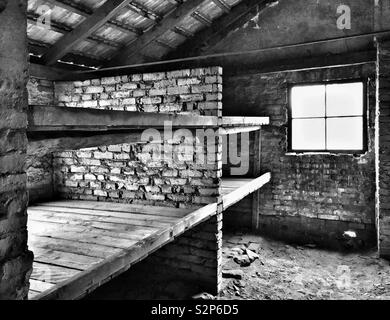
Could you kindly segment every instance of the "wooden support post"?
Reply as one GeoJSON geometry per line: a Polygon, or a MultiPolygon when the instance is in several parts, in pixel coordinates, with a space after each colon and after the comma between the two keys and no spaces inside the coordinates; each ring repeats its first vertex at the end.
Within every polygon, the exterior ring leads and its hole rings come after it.
{"type": "MultiPolygon", "coordinates": [[[[254,156],[253,171],[253,175],[256,177],[260,175],[261,171],[261,129],[257,131],[256,131],[254,135],[255,135],[254,144],[254,156]]],[[[259,204],[260,190],[258,190],[253,193],[252,208],[252,229],[253,231],[258,230],[259,226],[259,204]]]]}

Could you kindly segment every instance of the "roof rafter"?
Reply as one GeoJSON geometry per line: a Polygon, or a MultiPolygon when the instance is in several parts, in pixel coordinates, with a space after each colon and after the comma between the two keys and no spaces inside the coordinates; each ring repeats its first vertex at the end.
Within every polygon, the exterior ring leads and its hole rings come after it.
{"type": "Polygon", "coordinates": [[[91,16],[86,19],[77,27],[71,32],[67,34],[59,41],[44,55],[43,60],[46,65],[51,65],[64,56],[76,45],[91,35],[103,25],[117,14],[121,9],[130,4],[133,0],[112,0],[106,2],[94,12],[91,16]]]}
{"type": "Polygon", "coordinates": [[[250,18],[263,9],[269,4],[275,2],[275,0],[243,0],[242,2],[231,8],[230,12],[213,21],[213,23],[209,28],[205,28],[194,35],[191,41],[187,41],[178,47],[177,47],[175,51],[171,52],[166,55],[165,59],[171,59],[201,55],[206,53],[205,49],[215,45],[228,35],[233,30],[245,23],[249,17],[250,18]]]}
{"type": "MultiPolygon", "coordinates": [[[[85,39],[85,41],[92,42],[95,44],[104,44],[110,46],[114,48],[117,48],[121,47],[121,44],[117,42],[107,39],[96,35],[92,35],[85,39]]],[[[65,35],[72,31],[72,28],[56,21],[51,20],[49,29],[61,34],[65,35]]],[[[37,23],[39,16],[36,14],[32,12],[28,12],[27,15],[28,22],[32,24],[37,24],[37,23]]]]}
{"type": "MultiPolygon", "coordinates": [[[[60,7],[69,11],[77,14],[86,18],[93,14],[93,11],[86,7],[79,4],[67,1],[65,4],[64,0],[46,0],[55,6],[60,7]]],[[[115,20],[110,20],[106,22],[110,26],[125,33],[133,35],[134,34],[138,35],[142,34],[142,31],[138,29],[127,24],[120,23],[119,21],[115,20]]]]}
{"type": "Polygon", "coordinates": [[[229,5],[223,0],[213,0],[211,1],[226,13],[230,12],[231,8],[230,5],[229,5]]]}
{"type": "Polygon", "coordinates": [[[162,19],[162,17],[161,15],[146,7],[140,3],[134,1],[128,6],[130,9],[130,10],[148,19],[156,21],[157,20],[158,21],[162,19]]]}
{"type": "Polygon", "coordinates": [[[211,26],[212,24],[212,20],[211,20],[207,17],[201,13],[197,11],[195,11],[192,15],[192,17],[201,23],[207,26],[211,26]]]}
{"type": "Polygon", "coordinates": [[[186,15],[190,14],[198,8],[202,4],[203,0],[192,0],[185,2],[174,10],[153,27],[153,29],[145,33],[123,49],[116,55],[111,59],[108,65],[110,66],[114,66],[122,64],[136,63],[136,59],[132,59],[135,55],[140,53],[142,49],[165,33],[167,31],[174,28],[177,23],[186,15]]]}

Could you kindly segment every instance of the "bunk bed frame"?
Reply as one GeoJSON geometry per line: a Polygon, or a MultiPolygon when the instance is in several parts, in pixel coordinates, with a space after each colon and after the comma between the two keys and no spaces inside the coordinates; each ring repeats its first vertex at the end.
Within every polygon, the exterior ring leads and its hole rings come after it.
{"type": "Polygon", "coordinates": [[[271,180],[270,172],[260,176],[260,137],[261,127],[270,123],[267,117],[228,117],[198,116],[182,114],[161,114],[54,107],[30,107],[28,115],[29,122],[28,133],[29,142],[28,153],[30,157],[52,152],[113,144],[139,142],[142,131],[146,128],[162,129],[165,121],[171,121],[173,128],[216,128],[223,135],[252,131],[256,131],[255,148],[255,178],[223,178],[221,184],[221,195],[216,202],[197,209],[185,209],[102,202],[71,200],[52,201],[29,206],[28,213],[29,247],[35,255],[29,295],[29,299],[79,299],[111,279],[127,270],[135,264],[188,230],[216,215],[220,210],[224,211],[253,192],[253,227],[256,228],[258,223],[258,190],[271,180]]]}

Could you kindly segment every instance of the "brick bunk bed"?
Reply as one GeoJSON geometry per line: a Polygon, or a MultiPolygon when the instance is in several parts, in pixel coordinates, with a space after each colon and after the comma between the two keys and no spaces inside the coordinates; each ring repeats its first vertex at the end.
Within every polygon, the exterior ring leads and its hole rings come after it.
{"type": "MultiPolygon", "coordinates": [[[[54,98],[38,104],[30,103],[28,132],[29,138],[28,158],[31,163],[42,163],[41,158],[52,152],[53,197],[44,202],[39,194],[28,209],[29,248],[35,253],[29,299],[79,299],[158,250],[159,265],[177,269],[180,274],[187,274],[201,283],[212,293],[218,293],[221,279],[222,212],[250,194],[255,193],[270,180],[270,173],[260,173],[260,130],[270,119],[262,117],[222,117],[222,69],[217,67],[148,74],[126,75],[81,81],[55,82],[52,87],[54,98]],[[140,139],[145,129],[153,129],[162,133],[166,121],[170,121],[173,129],[193,132],[197,129],[211,129],[218,133],[205,149],[185,151],[181,154],[189,159],[183,162],[159,160],[155,161],[150,158],[150,144],[140,139]],[[222,177],[222,137],[250,131],[256,135],[256,160],[251,177],[222,177]],[[192,161],[201,155],[208,158],[205,164],[192,161]],[[169,249],[175,245],[174,255],[169,249]]],[[[169,144],[173,149],[182,144],[181,136],[168,141],[154,141],[154,145],[169,144]]],[[[40,181],[36,164],[30,185],[30,191],[38,190],[33,181],[40,181]]],[[[256,228],[258,213],[258,196],[254,196],[253,224],[256,228]]]]}

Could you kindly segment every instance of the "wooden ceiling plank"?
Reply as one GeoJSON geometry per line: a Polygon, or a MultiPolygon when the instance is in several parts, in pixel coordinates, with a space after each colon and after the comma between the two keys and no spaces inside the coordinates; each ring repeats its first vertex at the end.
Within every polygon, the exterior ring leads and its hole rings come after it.
{"type": "Polygon", "coordinates": [[[167,31],[174,28],[177,23],[186,15],[196,10],[197,7],[202,4],[203,0],[192,0],[186,2],[179,6],[173,11],[158,23],[156,24],[154,28],[140,37],[122,50],[109,61],[109,66],[115,66],[123,64],[127,64],[131,62],[136,63],[140,61],[131,61],[133,56],[140,53],[146,46],[161,36],[167,31]]]}
{"type": "Polygon", "coordinates": [[[73,49],[73,47],[87,38],[116,15],[124,7],[131,3],[131,0],[113,0],[106,2],[94,12],[91,16],[86,19],[77,27],[71,32],[66,35],[59,41],[44,55],[43,59],[46,65],[51,65],[55,63],[73,49]]]}
{"type": "MultiPolygon", "coordinates": [[[[56,6],[60,7],[69,11],[77,14],[86,18],[88,18],[93,12],[87,8],[78,4],[74,3],[65,3],[61,1],[57,0],[45,0],[56,6]]],[[[141,31],[136,28],[119,22],[115,20],[111,20],[107,22],[108,25],[122,32],[129,34],[134,34],[138,35],[142,33],[141,31]]]]}
{"type": "Polygon", "coordinates": [[[226,13],[229,13],[231,9],[231,7],[223,0],[213,0],[211,1],[226,13]]]}
{"type": "Polygon", "coordinates": [[[66,3],[62,1],[56,0],[45,0],[55,6],[65,9],[69,11],[77,14],[84,17],[88,17],[91,13],[92,15],[92,11],[85,7],[77,3],[69,2],[66,3]]]}

